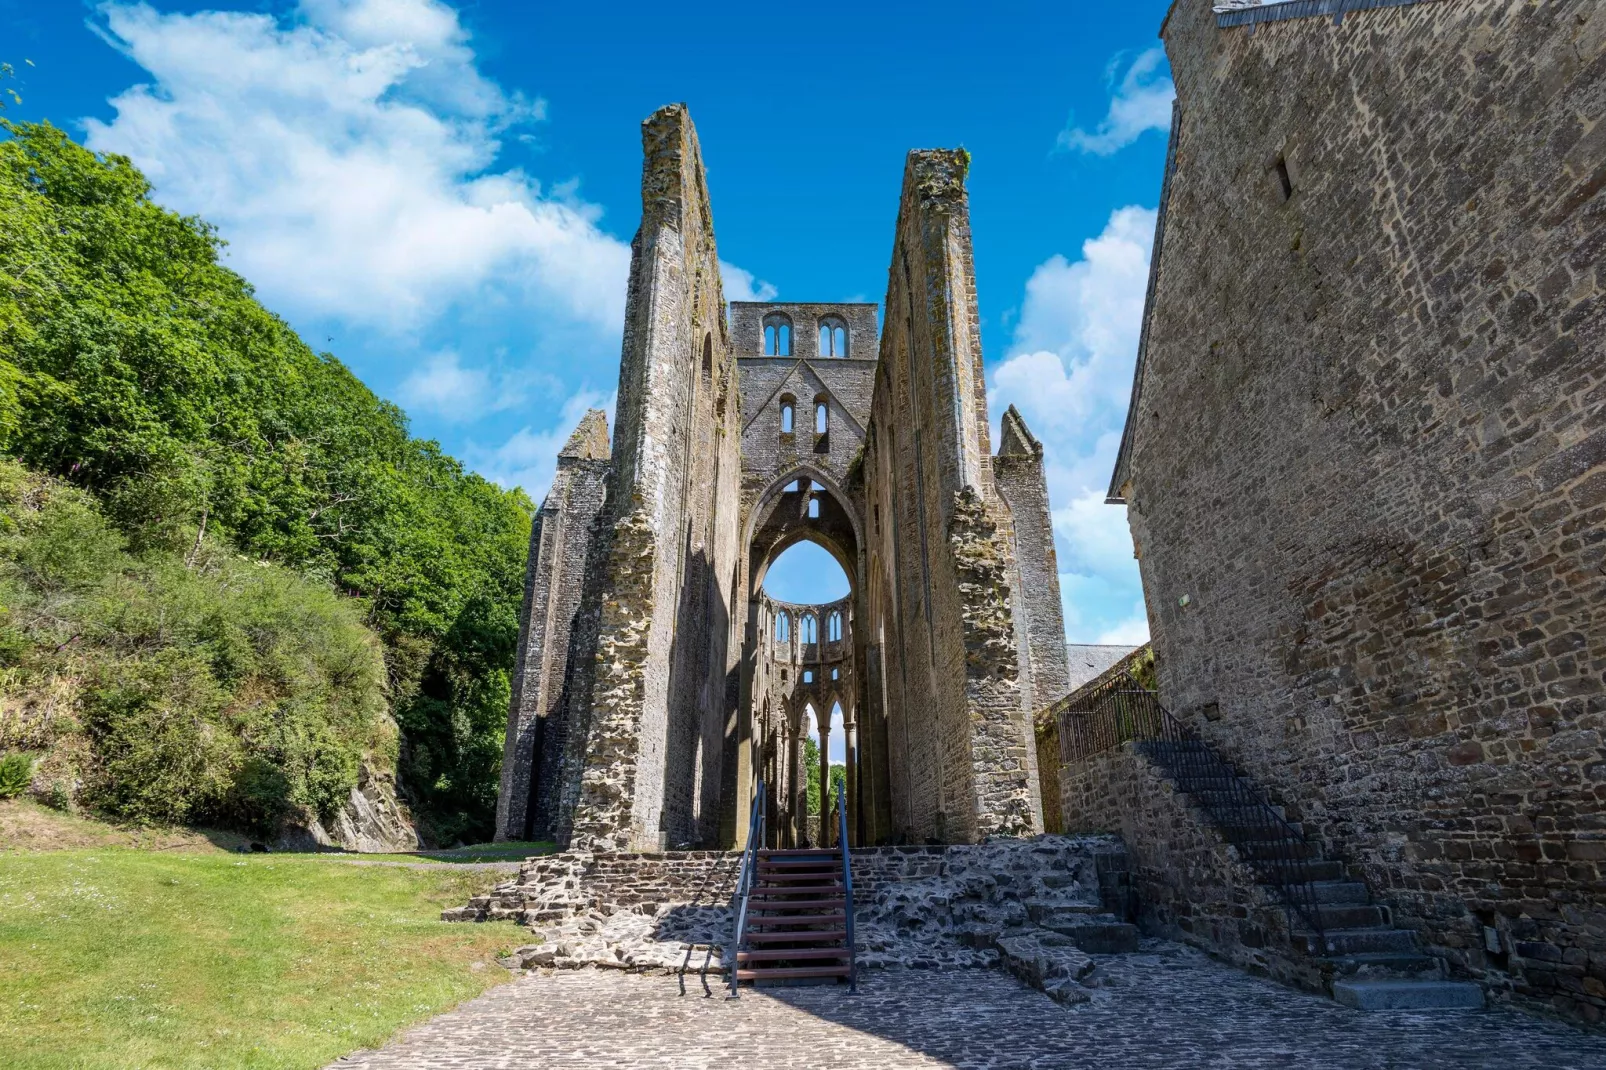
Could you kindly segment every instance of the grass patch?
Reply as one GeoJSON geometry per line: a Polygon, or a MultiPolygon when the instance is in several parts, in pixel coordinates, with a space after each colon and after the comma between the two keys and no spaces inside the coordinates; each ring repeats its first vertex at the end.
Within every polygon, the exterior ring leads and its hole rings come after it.
{"type": "Polygon", "coordinates": [[[188,850],[155,851],[108,846],[64,851],[0,852],[0,1051],[9,1068],[315,1068],[357,1048],[379,1045],[392,1034],[509,978],[493,955],[528,940],[512,923],[454,924],[438,922],[438,912],[488,888],[499,875],[444,865],[416,868],[360,866],[313,855],[246,855],[188,850]]]}

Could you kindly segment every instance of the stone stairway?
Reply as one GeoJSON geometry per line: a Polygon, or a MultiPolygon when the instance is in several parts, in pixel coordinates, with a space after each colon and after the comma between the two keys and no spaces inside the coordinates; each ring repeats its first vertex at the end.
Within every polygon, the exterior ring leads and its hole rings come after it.
{"type": "Polygon", "coordinates": [[[851,950],[847,943],[846,895],[842,880],[842,858],[835,850],[759,850],[757,872],[741,946],[736,949],[736,977],[738,981],[769,982],[851,979],[851,950]]]}
{"type": "Polygon", "coordinates": [[[1285,808],[1272,804],[1258,787],[1200,739],[1146,741],[1140,747],[1181,791],[1188,793],[1256,875],[1268,895],[1294,906],[1291,953],[1310,956],[1337,1002],[1365,1010],[1476,1009],[1485,1005],[1479,985],[1445,979],[1441,960],[1421,952],[1414,931],[1395,927],[1389,907],[1374,900],[1366,883],[1353,878],[1342,862],[1326,857],[1319,846],[1306,838],[1301,822],[1288,820],[1285,808]]]}

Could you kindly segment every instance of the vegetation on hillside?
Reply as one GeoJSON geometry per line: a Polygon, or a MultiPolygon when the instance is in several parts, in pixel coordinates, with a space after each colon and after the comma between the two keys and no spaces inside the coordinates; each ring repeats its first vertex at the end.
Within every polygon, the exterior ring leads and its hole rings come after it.
{"type": "Polygon", "coordinates": [[[148,183],[125,158],[96,156],[50,125],[8,123],[0,152],[0,450],[88,495],[75,497],[49,483],[46,506],[12,520],[40,531],[11,544],[6,605],[12,616],[0,664],[27,669],[3,678],[6,707],[41,699],[13,689],[59,681],[72,648],[44,650],[55,637],[110,654],[75,685],[78,720],[99,764],[85,798],[115,814],[150,817],[221,813],[257,821],[252,784],[284,776],[290,796],[317,805],[349,780],[356,740],[384,747],[376,699],[387,701],[401,734],[395,752],[404,786],[441,840],[489,838],[531,512],[527,498],[467,473],[434,443],[411,438],[404,413],[375,396],[331,355],[316,353],[255,299],[248,283],[218,263],[220,240],[207,224],[154,205],[148,183]],[[153,765],[134,742],[145,738],[186,765],[165,784],[136,776],[153,765]],[[357,638],[359,625],[379,635],[383,670],[376,684],[373,650],[357,638]],[[44,552],[54,538],[58,561],[29,563],[21,554],[44,552]],[[187,726],[153,711],[185,710],[187,726]],[[71,612],[47,621],[57,597],[71,612]],[[289,632],[314,627],[301,643],[289,632]]]}

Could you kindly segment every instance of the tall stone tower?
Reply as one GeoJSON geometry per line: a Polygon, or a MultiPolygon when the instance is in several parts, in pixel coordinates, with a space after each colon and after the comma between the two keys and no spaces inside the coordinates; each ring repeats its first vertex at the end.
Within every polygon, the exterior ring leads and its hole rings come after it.
{"type": "Polygon", "coordinates": [[[990,449],[962,151],[912,151],[907,161],[883,331],[873,304],[725,303],[697,139],[684,105],[663,108],[644,123],[643,220],[634,243],[612,449],[599,414],[588,414],[565,451],[535,529],[497,820],[500,838],[543,836],[593,848],[646,850],[745,844],[750,800],[763,784],[776,843],[832,839],[835,816],[807,811],[801,742],[812,710],[822,745],[839,710],[845,735],[849,838],[855,842],[961,841],[1042,829],[1030,713],[1069,690],[1041,448],[1016,412],[1007,413],[998,457],[990,449]],[[821,545],[843,566],[852,592],[835,604],[794,606],[765,595],[763,577],[780,552],[805,539],[821,545]]]}

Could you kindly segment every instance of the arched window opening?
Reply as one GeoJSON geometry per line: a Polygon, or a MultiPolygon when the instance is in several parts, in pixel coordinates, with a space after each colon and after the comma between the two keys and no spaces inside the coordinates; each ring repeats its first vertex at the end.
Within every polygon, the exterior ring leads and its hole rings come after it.
{"type": "Polygon", "coordinates": [[[812,670],[805,670],[803,674],[803,683],[814,683],[814,674],[812,670]]]}
{"type": "Polygon", "coordinates": [[[847,357],[847,340],[846,325],[840,318],[829,317],[820,321],[818,354],[823,357],[847,357]]]}
{"type": "Polygon", "coordinates": [[[792,327],[789,318],[781,314],[773,314],[764,318],[764,354],[774,356],[790,356],[792,327]]]}
{"type": "Polygon", "coordinates": [[[831,679],[834,681],[840,679],[840,670],[834,667],[831,671],[831,679]]]}
{"type": "Polygon", "coordinates": [[[783,612],[776,615],[775,622],[775,640],[782,643],[789,641],[790,621],[789,615],[783,612]]]}
{"type": "Polygon", "coordinates": [[[813,614],[806,614],[801,618],[800,627],[800,641],[805,644],[812,644],[817,643],[817,621],[813,614]]]}
{"type": "Polygon", "coordinates": [[[827,625],[828,639],[831,641],[840,641],[842,638],[842,617],[840,611],[834,611],[829,615],[827,625]]]}
{"type": "Polygon", "coordinates": [[[828,404],[822,400],[817,400],[815,408],[815,434],[826,434],[828,429],[828,404]]]}
{"type": "Polygon", "coordinates": [[[705,380],[711,380],[713,369],[713,355],[711,334],[705,334],[702,361],[702,372],[705,380]]]}
{"type": "Polygon", "coordinates": [[[794,407],[792,403],[788,401],[783,401],[780,408],[781,422],[781,433],[786,434],[794,433],[794,407]]]}
{"type": "Polygon", "coordinates": [[[794,480],[785,487],[783,493],[797,493],[803,488],[800,480],[794,480]]]}
{"type": "Polygon", "coordinates": [[[819,518],[820,514],[820,503],[818,498],[810,498],[808,506],[808,516],[811,518],[819,518]]]}
{"type": "MultiPolygon", "coordinates": [[[[778,606],[788,603],[795,605],[834,605],[851,594],[851,582],[837,559],[819,543],[805,539],[790,546],[778,555],[765,571],[762,589],[778,606]]],[[[810,481],[806,479],[801,481],[806,487],[810,481]]]]}

